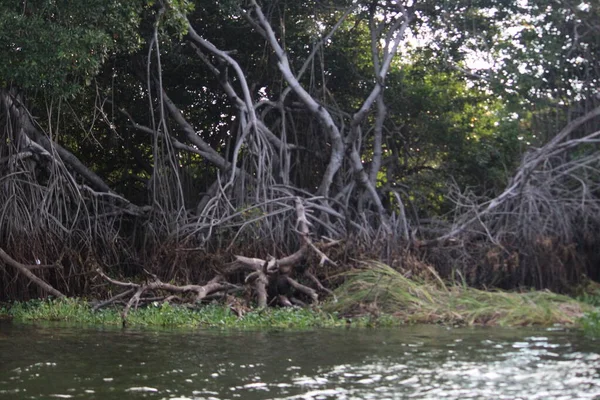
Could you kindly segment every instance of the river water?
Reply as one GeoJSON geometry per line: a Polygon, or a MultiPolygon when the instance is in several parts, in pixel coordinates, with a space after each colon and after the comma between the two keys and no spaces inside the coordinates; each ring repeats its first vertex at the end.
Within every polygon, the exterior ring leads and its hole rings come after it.
{"type": "Polygon", "coordinates": [[[447,328],[435,326],[415,326],[390,329],[367,329],[251,332],[198,330],[194,331],[96,329],[50,325],[24,325],[0,321],[0,399],[43,399],[62,398],[87,399],[446,399],[600,399],[600,342],[560,329],[447,328]]]}

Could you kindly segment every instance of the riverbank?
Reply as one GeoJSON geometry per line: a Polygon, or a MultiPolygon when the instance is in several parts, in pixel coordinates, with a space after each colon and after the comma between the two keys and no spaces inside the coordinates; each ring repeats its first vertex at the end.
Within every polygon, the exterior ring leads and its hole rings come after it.
{"type": "Polygon", "coordinates": [[[335,292],[341,301],[325,304],[324,309],[342,314],[351,314],[360,315],[366,312],[372,314],[390,316],[404,323],[429,323],[465,326],[504,326],[508,327],[529,326],[564,326],[582,330],[587,336],[600,337],[600,285],[592,283],[580,290],[581,294],[576,298],[547,291],[519,291],[481,290],[462,284],[457,280],[450,284],[442,280],[432,268],[420,278],[408,278],[396,270],[383,263],[370,261],[365,263],[363,269],[355,269],[345,274],[345,282],[335,292]]]}
{"type": "MultiPolygon", "coordinates": [[[[456,326],[565,326],[583,330],[590,335],[600,336],[600,316],[595,297],[584,297],[579,300],[545,291],[509,292],[480,290],[455,283],[449,285],[432,272],[428,278],[407,278],[397,271],[382,263],[370,262],[362,269],[356,269],[342,275],[344,282],[335,290],[335,297],[317,307],[307,308],[290,308],[242,309],[223,304],[210,304],[193,308],[155,302],[145,307],[130,311],[127,317],[127,326],[191,327],[246,329],[303,329],[307,328],[353,326],[360,327],[428,323],[456,326]]],[[[20,322],[37,321],[59,321],[78,324],[105,325],[119,325],[123,323],[120,307],[112,307],[95,311],[92,304],[84,299],[70,299],[66,298],[13,303],[0,308],[0,314],[20,322]]]]}
{"type": "MultiPolygon", "coordinates": [[[[456,326],[501,326],[505,327],[528,326],[564,326],[582,330],[592,336],[600,336],[600,313],[590,306],[579,301],[548,293],[532,292],[525,296],[503,293],[489,293],[499,295],[506,299],[520,297],[522,303],[530,303],[529,307],[522,304],[512,312],[505,309],[493,311],[489,304],[489,313],[481,312],[478,317],[472,318],[477,312],[459,307],[454,310],[448,305],[444,314],[424,310],[406,310],[390,313],[375,310],[373,305],[356,306],[356,311],[363,311],[353,315],[330,311],[336,305],[328,304],[318,308],[277,308],[249,311],[240,317],[228,307],[218,304],[207,305],[194,310],[184,307],[166,304],[157,304],[131,311],[126,324],[133,327],[211,328],[234,329],[297,329],[351,327],[388,327],[419,323],[429,323],[456,326]],[[539,305],[532,303],[533,298],[542,299],[547,296],[553,296],[557,309],[553,311],[548,309],[549,304],[539,305]]],[[[55,299],[42,301],[19,302],[0,308],[0,319],[9,319],[19,322],[53,321],[79,325],[118,326],[122,324],[121,309],[115,308],[93,311],[91,306],[85,299],[55,299]]],[[[457,296],[456,301],[465,304],[472,304],[473,299],[457,296]]]]}

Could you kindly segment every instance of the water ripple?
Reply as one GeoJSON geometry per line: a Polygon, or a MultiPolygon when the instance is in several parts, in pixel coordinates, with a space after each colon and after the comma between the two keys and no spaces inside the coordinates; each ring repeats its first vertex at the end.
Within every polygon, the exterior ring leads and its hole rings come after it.
{"type": "Polygon", "coordinates": [[[0,342],[0,399],[42,399],[49,398],[106,399],[169,399],[173,400],[240,399],[512,399],[584,400],[600,398],[600,357],[598,344],[573,333],[555,330],[449,329],[437,327],[410,327],[392,330],[285,332],[234,332],[226,335],[208,332],[136,332],[59,329],[0,325],[0,331],[9,339],[0,342]]]}

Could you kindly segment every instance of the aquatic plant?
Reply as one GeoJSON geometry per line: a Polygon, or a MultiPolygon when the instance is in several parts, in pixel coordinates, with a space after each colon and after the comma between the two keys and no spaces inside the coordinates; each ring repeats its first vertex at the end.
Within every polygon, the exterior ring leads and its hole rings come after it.
{"type": "MultiPolygon", "coordinates": [[[[193,309],[164,302],[155,302],[145,307],[131,310],[128,317],[128,326],[229,328],[240,329],[302,329],[306,328],[343,326],[349,324],[356,326],[366,326],[372,323],[369,318],[359,318],[350,322],[339,318],[334,314],[306,308],[288,308],[258,309],[247,312],[240,316],[235,313],[227,306],[219,304],[209,304],[193,309]]],[[[63,299],[35,300],[24,302],[15,302],[10,307],[5,309],[6,314],[11,316],[16,321],[24,322],[33,321],[59,321],[78,324],[103,325],[121,325],[121,308],[113,307],[94,311],[92,305],[83,299],[61,298],[63,299]]]]}

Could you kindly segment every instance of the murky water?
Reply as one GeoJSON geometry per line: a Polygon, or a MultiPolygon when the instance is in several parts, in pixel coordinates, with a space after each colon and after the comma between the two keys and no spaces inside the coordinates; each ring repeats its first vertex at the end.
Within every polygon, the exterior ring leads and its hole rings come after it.
{"type": "Polygon", "coordinates": [[[419,326],[394,329],[360,330],[323,330],[296,332],[145,331],[109,329],[67,328],[0,323],[0,399],[37,399],[60,398],[91,399],[461,399],[600,399],[600,343],[570,332],[558,330],[498,329],[450,329],[432,326],[419,326]]]}

